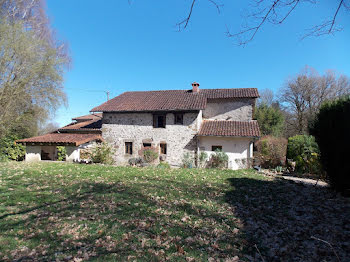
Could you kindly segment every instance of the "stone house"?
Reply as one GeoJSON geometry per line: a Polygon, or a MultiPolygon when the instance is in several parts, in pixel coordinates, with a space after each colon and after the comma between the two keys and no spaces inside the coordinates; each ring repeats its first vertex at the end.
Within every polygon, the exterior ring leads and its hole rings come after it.
{"type": "Polygon", "coordinates": [[[225,89],[199,89],[199,83],[192,83],[192,90],[171,90],[126,92],[92,109],[91,112],[102,112],[102,138],[114,147],[116,152],[114,157],[117,164],[122,165],[127,165],[129,159],[139,157],[144,148],[151,147],[158,151],[161,160],[168,162],[172,166],[181,166],[184,154],[189,153],[196,162],[201,151],[211,154],[217,149],[221,149],[229,155],[229,168],[236,169],[247,167],[248,159],[253,158],[253,144],[260,136],[259,126],[253,117],[255,102],[259,95],[256,88],[225,89]]]}
{"type": "Polygon", "coordinates": [[[86,149],[90,148],[94,143],[103,141],[101,134],[102,114],[92,114],[88,115],[82,116],[73,119],[72,123],[53,132],[43,135],[15,141],[26,146],[26,152],[25,161],[33,161],[48,160],[55,161],[58,157],[57,146],[65,146],[66,150],[66,161],[72,162],[81,160],[81,152],[86,149]]]}

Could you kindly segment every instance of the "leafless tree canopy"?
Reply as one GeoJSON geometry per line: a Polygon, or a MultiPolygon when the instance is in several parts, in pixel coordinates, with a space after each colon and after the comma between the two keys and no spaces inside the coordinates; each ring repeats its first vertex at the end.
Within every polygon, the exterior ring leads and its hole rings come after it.
{"type": "Polygon", "coordinates": [[[273,90],[269,89],[264,89],[260,91],[259,92],[260,96],[257,102],[257,106],[261,105],[259,104],[263,104],[269,106],[270,106],[275,102],[274,99],[274,94],[273,90]]]}
{"type": "Polygon", "coordinates": [[[293,129],[291,133],[300,134],[307,133],[308,124],[314,117],[323,102],[337,98],[343,95],[350,94],[350,79],[344,75],[337,75],[335,71],[329,70],[323,75],[321,77],[314,68],[306,67],[301,73],[287,81],[285,85],[280,92],[280,100],[283,104],[288,115],[286,118],[287,123],[286,124],[288,128],[293,129]]]}
{"type": "MultiPolygon", "coordinates": [[[[227,28],[227,36],[235,39],[239,45],[244,45],[253,40],[256,35],[265,24],[269,23],[277,25],[284,23],[287,18],[292,14],[294,10],[301,7],[305,3],[317,5],[319,1],[315,0],[250,0],[251,8],[251,13],[245,16],[246,20],[241,29],[233,33],[227,28]]],[[[313,36],[318,36],[328,34],[332,34],[342,29],[336,23],[338,14],[342,10],[349,11],[350,7],[349,0],[332,0],[334,3],[334,8],[331,12],[329,17],[323,20],[317,25],[308,29],[302,38],[313,36]]],[[[200,2],[197,0],[192,0],[190,8],[186,18],[177,24],[179,30],[185,29],[188,25],[196,5],[200,2]]],[[[218,1],[221,0],[207,0],[217,9],[219,13],[224,4],[218,1]]]]}

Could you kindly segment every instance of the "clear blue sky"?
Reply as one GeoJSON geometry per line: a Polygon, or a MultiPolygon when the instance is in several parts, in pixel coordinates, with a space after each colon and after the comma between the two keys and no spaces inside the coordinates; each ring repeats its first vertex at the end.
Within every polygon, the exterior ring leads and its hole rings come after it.
{"type": "Polygon", "coordinates": [[[322,21],[322,19],[333,14],[335,6],[333,1],[321,1],[316,10],[313,5],[307,4],[299,7],[282,26],[265,25],[252,42],[244,47],[238,46],[225,35],[226,23],[233,33],[238,30],[242,21],[241,16],[246,7],[246,0],[235,1],[221,0],[225,5],[220,16],[209,1],[198,1],[188,28],[182,32],[177,32],[176,24],[186,16],[191,0],[156,0],[150,1],[132,0],[130,5],[127,0],[105,0],[101,1],[83,0],[48,0],[48,13],[53,26],[57,32],[59,38],[69,43],[72,60],[72,66],[65,76],[65,87],[68,98],[68,108],[62,107],[57,113],[53,120],[61,125],[69,123],[72,117],[87,114],[89,110],[106,101],[106,94],[95,90],[109,90],[112,98],[125,91],[138,90],[185,89],[190,87],[191,82],[198,81],[202,88],[234,88],[255,87],[261,90],[269,88],[277,92],[288,77],[296,74],[307,64],[322,73],[327,69],[334,69],[350,77],[350,15],[342,11],[337,20],[345,29],[333,36],[325,36],[299,41],[306,29],[322,21]]]}

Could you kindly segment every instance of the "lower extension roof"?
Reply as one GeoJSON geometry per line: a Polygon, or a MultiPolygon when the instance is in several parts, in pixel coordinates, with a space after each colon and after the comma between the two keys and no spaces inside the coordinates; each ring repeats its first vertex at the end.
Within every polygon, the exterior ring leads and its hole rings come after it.
{"type": "Polygon", "coordinates": [[[247,121],[238,121],[216,120],[203,120],[198,136],[212,136],[235,137],[260,137],[260,131],[257,120],[247,121]]]}
{"type": "Polygon", "coordinates": [[[32,145],[30,144],[37,145],[44,144],[65,145],[79,146],[79,145],[93,141],[103,141],[103,140],[100,134],[88,134],[66,133],[50,133],[45,135],[28,138],[27,139],[17,140],[16,143],[23,144],[32,145]]]}

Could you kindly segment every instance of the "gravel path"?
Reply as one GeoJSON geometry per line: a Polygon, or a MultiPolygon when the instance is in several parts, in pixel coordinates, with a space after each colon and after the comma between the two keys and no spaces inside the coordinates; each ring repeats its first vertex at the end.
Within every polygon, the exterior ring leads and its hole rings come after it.
{"type": "Polygon", "coordinates": [[[302,178],[289,176],[280,176],[281,178],[294,181],[294,182],[299,183],[309,184],[316,185],[317,182],[317,186],[326,187],[330,186],[326,182],[319,180],[318,181],[313,179],[302,178]]]}
{"type": "Polygon", "coordinates": [[[302,178],[290,175],[283,175],[274,173],[266,169],[261,171],[264,175],[269,176],[280,178],[293,181],[297,183],[301,183],[309,185],[314,185],[322,187],[326,187],[330,186],[326,182],[319,180],[317,180],[309,178],[302,178]]]}

